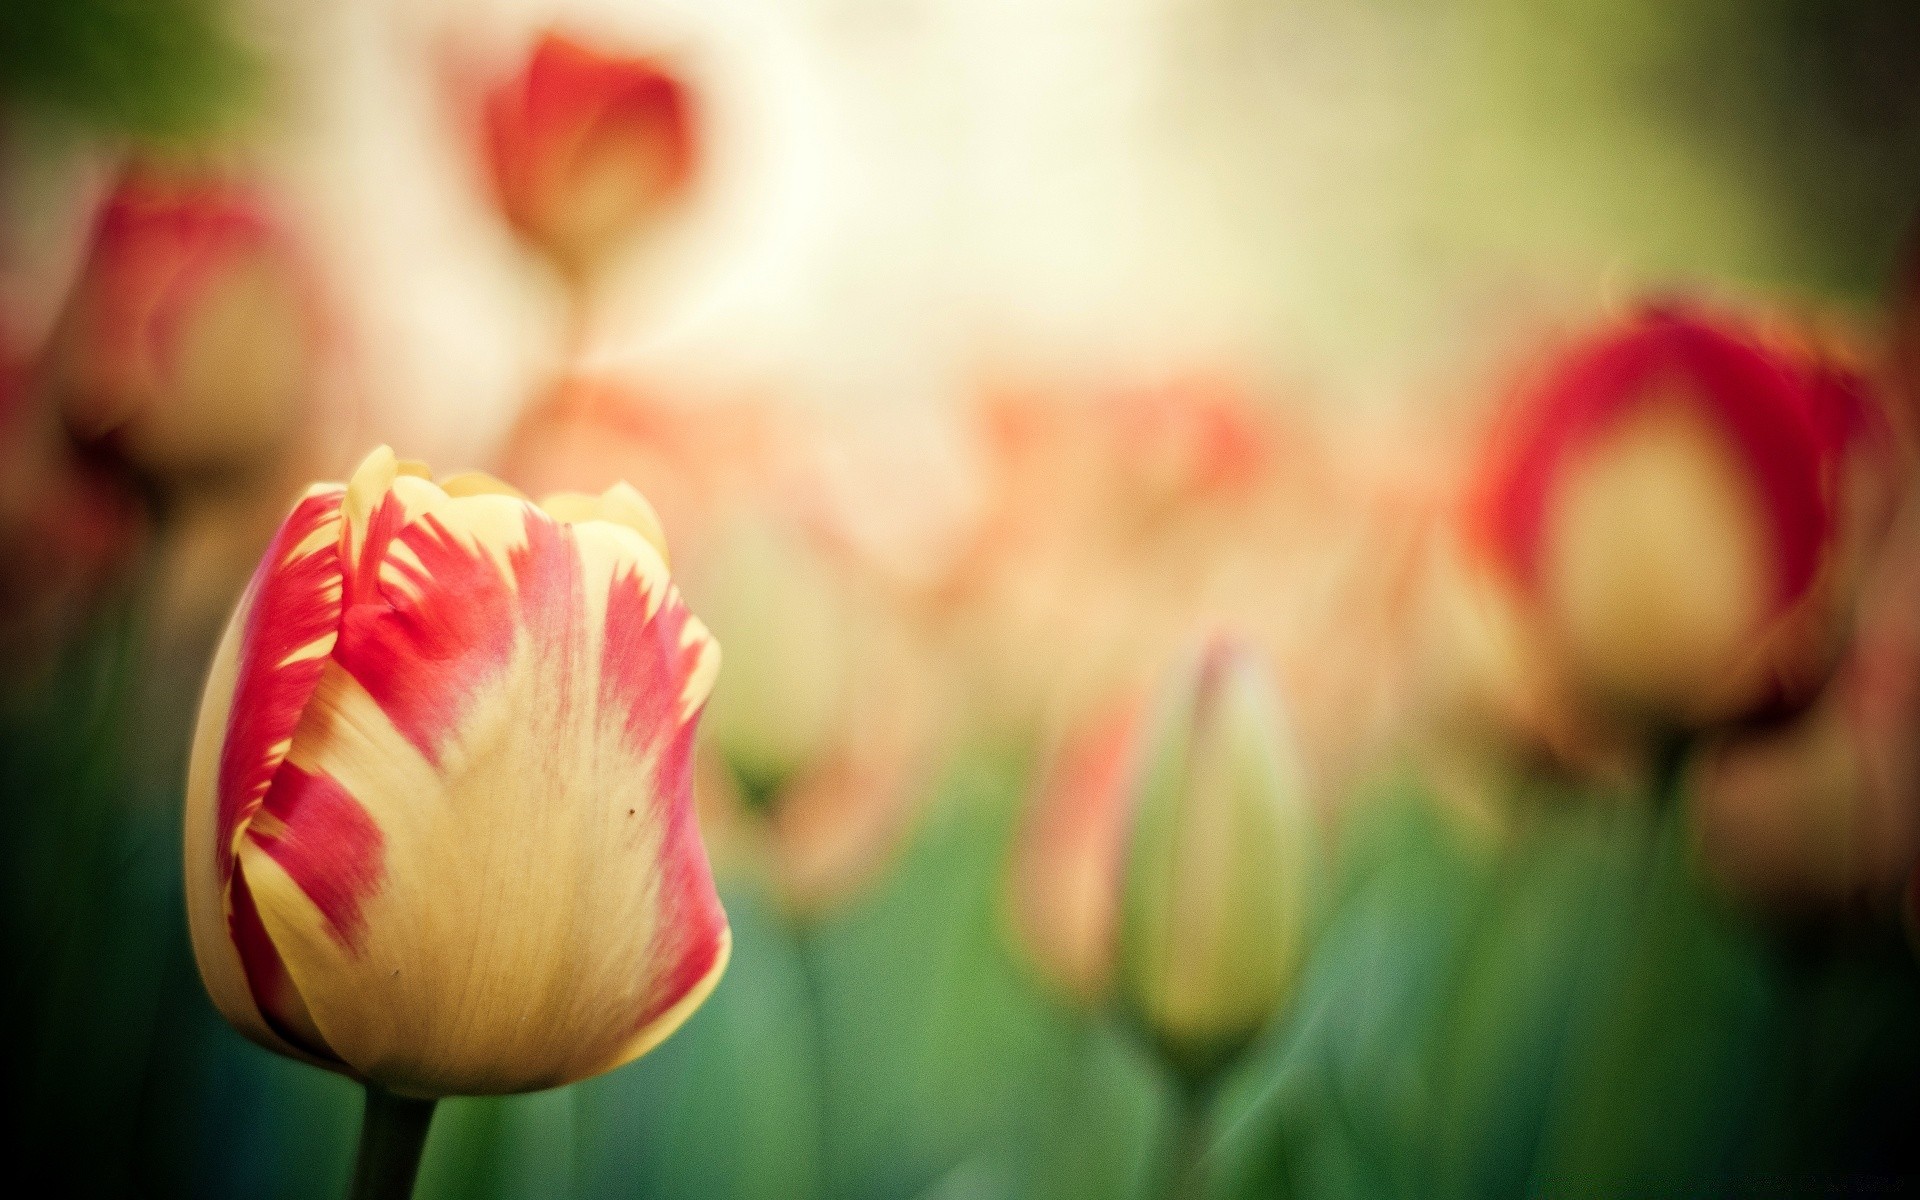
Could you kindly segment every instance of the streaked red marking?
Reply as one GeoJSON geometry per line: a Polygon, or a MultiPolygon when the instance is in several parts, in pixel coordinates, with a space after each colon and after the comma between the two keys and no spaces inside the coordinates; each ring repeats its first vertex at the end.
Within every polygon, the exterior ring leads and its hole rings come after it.
{"type": "Polygon", "coordinates": [[[387,535],[408,547],[421,563],[420,569],[395,559],[391,564],[417,593],[417,598],[379,580],[380,560],[363,555],[354,583],[354,601],[346,610],[334,659],[367,691],[397,729],[433,763],[440,764],[444,745],[476,697],[506,669],[515,643],[515,618],[512,586],[486,550],[464,543],[431,514],[387,535]]]}
{"type": "Polygon", "coordinates": [[[656,761],[654,818],[663,824],[652,944],[646,960],[656,965],[633,1029],[644,1029],[686,996],[713,969],[727,922],[712,881],[710,865],[699,832],[692,801],[691,768],[695,721],[680,725],[662,748],[656,761]]]}
{"type": "Polygon", "coordinates": [[[332,777],[288,763],[282,766],[260,810],[278,821],[257,820],[249,826],[248,837],[282,867],[320,912],[337,944],[352,952],[364,927],[361,903],[376,891],[384,875],[384,836],[366,809],[332,777]]]}
{"type": "Polygon", "coordinates": [[[700,658],[700,644],[681,645],[689,614],[677,595],[669,593],[651,616],[648,612],[650,595],[644,578],[629,568],[615,573],[607,601],[600,698],[602,708],[625,713],[625,729],[634,748],[643,754],[662,745],[679,727],[681,698],[700,658]]]}
{"type": "Polygon", "coordinates": [[[683,719],[680,709],[685,688],[700,660],[701,642],[682,644],[689,614],[677,594],[669,591],[651,617],[647,611],[649,595],[645,581],[632,570],[615,575],[608,599],[599,702],[605,710],[622,714],[625,733],[636,752],[651,757],[654,801],[647,817],[662,827],[654,941],[648,961],[659,964],[633,1028],[642,1030],[676,1004],[713,969],[727,922],[713,884],[692,801],[692,760],[698,712],[683,719]]]}
{"type": "Polygon", "coordinates": [[[324,653],[282,665],[288,656],[337,630],[341,615],[339,554],[331,542],[289,563],[286,555],[339,513],[342,494],[330,491],[300,501],[274,537],[242,600],[244,619],[231,712],[222,746],[217,785],[218,801],[214,852],[223,884],[233,876],[232,835],[264,796],[327,663],[324,653]]]}
{"type": "Polygon", "coordinates": [[[283,1039],[320,1058],[335,1058],[328,1047],[313,1045],[296,1033],[286,1014],[291,998],[295,995],[294,984],[260,918],[243,872],[236,872],[229,887],[229,935],[239,956],[250,994],[270,1028],[283,1039]]]}

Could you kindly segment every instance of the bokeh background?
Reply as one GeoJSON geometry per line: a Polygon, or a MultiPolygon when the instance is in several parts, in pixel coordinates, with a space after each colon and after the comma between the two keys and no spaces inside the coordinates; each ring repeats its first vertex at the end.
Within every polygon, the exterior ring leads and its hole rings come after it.
{"type": "MultiPolygon", "coordinates": [[[[194,711],[213,640],[290,498],[384,441],[443,470],[485,468],[534,493],[632,480],[658,507],[689,602],[721,638],[727,662],[704,724],[698,801],[736,942],[715,997],[657,1052],[608,1076],[553,1092],[443,1104],[420,1183],[423,1197],[1132,1197],[1164,1192],[1170,1128],[1198,1127],[1210,1196],[1904,1194],[1920,1182],[1920,977],[1913,930],[1920,774],[1871,790],[1828,758],[1756,757],[1744,791],[1698,764],[1793,738],[1795,711],[1759,729],[1614,727],[1534,686],[1536,664],[1460,611],[1456,514],[1481,444],[1525,365],[1651,296],[1709,307],[1848,362],[1884,416],[1888,525],[1860,610],[1920,622],[1907,476],[1920,300],[1908,239],[1920,197],[1920,8],[1899,1],[907,0],[345,0],[0,0],[0,784],[9,1160],[76,1195],[340,1196],[360,1111],[355,1085],[251,1046],[218,1019],[195,975],[180,894],[180,800],[194,711]],[[1168,1056],[1109,995],[1106,865],[1074,842],[1075,809],[1123,786],[1130,715],[1215,631],[1257,646],[1317,829],[1301,969],[1188,1117],[1168,1056]],[[691,164],[587,270],[563,270],[502,211],[482,101],[551,32],[664,69],[688,97],[691,164]],[[112,298],[149,287],[115,220],[153,195],[198,197],[265,264],[161,351],[123,347],[112,298]]],[[[1891,761],[1920,747],[1920,705],[1896,704],[1874,729],[1891,761]]],[[[1858,671],[1920,687],[1917,641],[1858,671]]]]}

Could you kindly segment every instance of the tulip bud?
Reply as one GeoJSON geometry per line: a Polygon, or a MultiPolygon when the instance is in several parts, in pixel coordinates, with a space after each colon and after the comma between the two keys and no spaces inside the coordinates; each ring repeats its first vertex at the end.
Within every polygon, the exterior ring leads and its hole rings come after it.
{"type": "Polygon", "coordinates": [[[761,801],[827,753],[848,699],[848,674],[858,640],[848,610],[851,598],[822,556],[808,546],[800,531],[758,517],[744,517],[731,523],[710,550],[694,592],[711,611],[717,629],[735,645],[734,667],[712,706],[711,736],[745,786],[761,801]]]}
{"type": "Polygon", "coordinates": [[[1663,722],[1694,725],[1730,719],[1771,703],[1801,699],[1819,683],[1832,656],[1835,578],[1841,573],[1851,467],[1876,424],[1859,381],[1797,351],[1678,310],[1649,309],[1573,348],[1522,394],[1482,477],[1477,514],[1489,557],[1524,599],[1572,683],[1610,707],[1663,722]]]}
{"type": "Polygon", "coordinates": [[[1112,985],[1119,903],[1118,888],[1126,831],[1127,791],[1141,724],[1140,703],[1130,700],[1114,705],[1062,739],[1043,775],[1041,786],[1016,843],[1010,883],[1010,913],[1016,941],[1043,978],[1067,998],[1088,1008],[1106,999],[1112,985]]]}
{"type": "Polygon", "coordinates": [[[656,60],[611,55],[552,32],[541,39],[520,73],[494,87],[485,101],[486,152],[501,206],[516,230],[555,262],[572,279],[582,278],[622,240],[684,192],[692,171],[695,146],[693,105],[685,84],[656,60]]]}
{"type": "Polygon", "coordinates": [[[1317,831],[1297,761],[1264,669],[1246,648],[1216,640],[1176,685],[1147,731],[1129,788],[1130,823],[1121,888],[1118,987],[1123,1003],[1183,1070],[1203,1074],[1224,1064],[1285,1006],[1304,956],[1317,855],[1317,831]]]}
{"type": "Polygon", "coordinates": [[[196,960],[216,1007],[243,1033],[263,1045],[406,1095],[493,1094],[552,1087],[606,1071],[641,1055],[674,1030],[712,991],[731,944],[691,806],[693,729],[718,667],[718,647],[683,604],[648,529],[629,523],[634,497],[613,494],[596,511],[572,497],[556,516],[485,476],[464,475],[437,485],[381,447],[344,484],[315,484],[283,523],[226,630],[202,702],[189,773],[185,841],[188,908],[196,960]]]}
{"type": "Polygon", "coordinates": [[[135,467],[157,476],[239,466],[259,461],[289,435],[312,377],[317,340],[306,279],[290,242],[253,196],[220,184],[171,185],[137,175],[124,179],[101,211],[89,257],[57,337],[53,370],[69,424],[82,441],[106,439],[135,467]]]}

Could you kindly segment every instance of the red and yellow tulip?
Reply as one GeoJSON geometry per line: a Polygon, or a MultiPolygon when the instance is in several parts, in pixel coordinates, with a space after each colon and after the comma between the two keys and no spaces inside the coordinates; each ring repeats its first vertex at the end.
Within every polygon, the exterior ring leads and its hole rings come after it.
{"type": "Polygon", "coordinates": [[[84,441],[106,440],[136,468],[157,475],[257,465],[292,431],[312,381],[320,340],[311,281],[289,235],[273,220],[261,198],[236,185],[209,180],[173,180],[136,172],[123,179],[100,212],[88,260],[61,323],[53,354],[53,378],[71,428],[84,441]]]}
{"type": "Polygon", "coordinates": [[[1476,547],[1544,640],[1556,667],[1580,693],[1613,711],[1689,727],[1724,720],[1773,704],[1801,700],[1823,679],[1834,651],[1858,482],[1856,468],[1878,441],[1879,419],[1860,378],[1788,339],[1677,308],[1647,308],[1562,352],[1522,390],[1484,465],[1472,506],[1476,547]]]}
{"type": "Polygon", "coordinates": [[[681,195],[692,175],[695,152],[694,106],[686,84],[665,65],[651,58],[610,54],[558,33],[543,36],[519,73],[492,88],[485,101],[485,149],[500,204],[513,227],[573,279],[587,274],[650,216],[681,195]]]}
{"type": "Polygon", "coordinates": [[[487,476],[461,475],[437,483],[381,447],[344,484],[315,484],[287,517],[237,608],[213,663],[196,732],[188,786],[186,877],[194,949],[208,991],[229,1022],[261,1044],[406,1095],[494,1094],[549,1087],[588,1077],[640,1056],[674,1030],[712,991],[731,944],[691,805],[693,730],[718,668],[718,648],[671,582],[646,501],[627,486],[535,504],[487,476]]]}

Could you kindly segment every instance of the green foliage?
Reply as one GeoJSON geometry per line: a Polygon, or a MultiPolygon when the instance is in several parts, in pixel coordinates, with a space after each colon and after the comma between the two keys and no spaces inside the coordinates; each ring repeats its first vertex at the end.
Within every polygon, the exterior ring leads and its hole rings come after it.
{"type": "Polygon", "coordinates": [[[35,105],[57,110],[101,131],[152,141],[180,141],[204,136],[218,129],[245,98],[254,78],[254,66],[231,28],[222,0],[0,0],[0,104],[35,105]]]}
{"type": "Polygon", "coordinates": [[[1375,811],[1351,841],[1342,902],[1315,952],[1298,1012],[1225,1106],[1215,1177],[1219,1196],[1424,1197],[1711,1195],[1914,1168],[1888,1113],[1913,1111],[1920,1094],[1920,1037],[1896,1015],[1916,985],[1914,967],[1884,944],[1829,953],[1818,965],[1796,960],[1778,937],[1731,911],[1699,881],[1689,859],[1683,809],[1662,816],[1576,797],[1496,849],[1467,841],[1411,790],[1375,811]]]}

